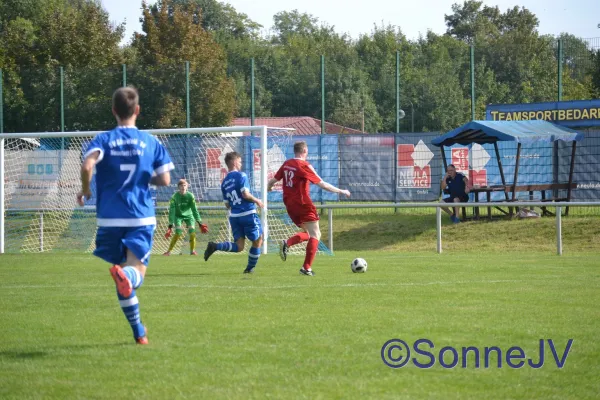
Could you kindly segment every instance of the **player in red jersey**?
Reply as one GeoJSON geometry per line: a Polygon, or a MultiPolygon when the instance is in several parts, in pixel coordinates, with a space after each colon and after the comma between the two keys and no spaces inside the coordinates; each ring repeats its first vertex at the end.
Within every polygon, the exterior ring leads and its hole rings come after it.
{"type": "Polygon", "coordinates": [[[330,192],[350,196],[350,191],[340,189],[322,180],[311,165],[306,160],[309,151],[305,141],[294,143],[295,158],[287,160],[268,183],[268,191],[271,191],[275,183],[283,179],[283,200],[288,214],[292,220],[302,231],[283,241],[280,245],[280,257],[286,261],[288,248],[301,242],[308,241],[304,263],[299,273],[310,276],[314,276],[311,266],[316,254],[321,235],[317,210],[310,197],[310,183],[316,184],[321,188],[330,192]]]}

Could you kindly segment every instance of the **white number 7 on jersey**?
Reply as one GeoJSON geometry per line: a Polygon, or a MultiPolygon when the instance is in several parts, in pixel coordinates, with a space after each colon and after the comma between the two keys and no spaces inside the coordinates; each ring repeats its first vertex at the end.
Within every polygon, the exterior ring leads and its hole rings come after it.
{"type": "Polygon", "coordinates": [[[120,170],[123,171],[129,171],[129,174],[122,186],[121,189],[127,185],[131,180],[136,169],[136,164],[120,164],[120,170]]]}

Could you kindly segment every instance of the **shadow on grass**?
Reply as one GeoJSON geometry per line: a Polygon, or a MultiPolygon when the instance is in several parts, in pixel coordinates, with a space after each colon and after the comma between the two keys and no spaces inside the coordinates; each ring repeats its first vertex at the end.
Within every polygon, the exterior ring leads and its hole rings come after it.
{"type": "Polygon", "coordinates": [[[152,276],[152,278],[167,277],[192,277],[211,276],[215,274],[207,273],[154,273],[150,276],[152,276]]]}
{"type": "Polygon", "coordinates": [[[9,350],[0,352],[0,359],[22,359],[26,360],[35,359],[39,359],[48,356],[49,354],[48,352],[40,351],[27,351],[9,350]]]}
{"type": "Polygon", "coordinates": [[[107,343],[85,344],[80,344],[76,345],[72,344],[68,344],[55,346],[51,346],[47,351],[36,351],[18,350],[18,349],[2,351],[0,353],[0,360],[30,360],[41,359],[50,356],[56,356],[57,353],[61,353],[65,351],[71,352],[75,351],[98,350],[107,349],[124,346],[130,346],[135,345],[135,342],[127,340],[119,342],[107,343]]]}

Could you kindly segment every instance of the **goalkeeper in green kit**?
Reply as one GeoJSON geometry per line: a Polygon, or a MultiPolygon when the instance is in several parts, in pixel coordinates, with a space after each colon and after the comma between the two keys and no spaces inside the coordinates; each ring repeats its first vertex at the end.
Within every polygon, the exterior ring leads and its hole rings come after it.
{"type": "Polygon", "coordinates": [[[198,223],[203,234],[208,233],[208,228],[206,224],[202,224],[200,215],[197,209],[194,195],[190,192],[187,192],[188,184],[185,179],[180,179],[178,183],[178,191],[174,193],[170,200],[169,211],[169,224],[167,232],[164,237],[168,239],[173,235],[173,226],[175,226],[175,234],[171,240],[168,251],[163,254],[169,256],[175,245],[183,233],[182,222],[187,226],[190,237],[190,255],[198,255],[195,250],[196,244],[195,224],[194,221],[198,223]]]}

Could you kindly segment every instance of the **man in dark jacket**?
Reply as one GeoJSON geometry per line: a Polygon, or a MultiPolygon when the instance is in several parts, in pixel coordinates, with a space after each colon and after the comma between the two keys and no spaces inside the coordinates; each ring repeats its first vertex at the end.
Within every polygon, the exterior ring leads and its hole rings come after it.
{"type": "MultiPolygon", "coordinates": [[[[443,193],[449,195],[449,197],[443,199],[444,202],[449,203],[461,203],[468,202],[469,198],[468,194],[470,190],[468,183],[468,178],[461,173],[457,173],[454,165],[450,164],[447,168],[447,172],[441,183],[441,188],[443,193]]],[[[453,213],[448,207],[441,208],[450,215],[453,223],[460,223],[459,214],[459,207],[453,207],[454,211],[453,213]]]]}

